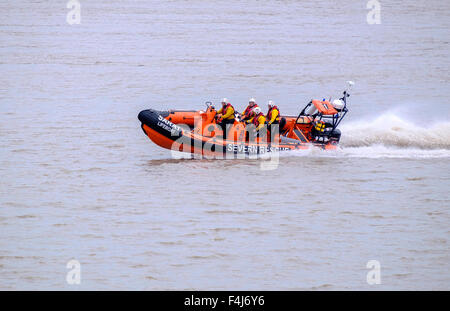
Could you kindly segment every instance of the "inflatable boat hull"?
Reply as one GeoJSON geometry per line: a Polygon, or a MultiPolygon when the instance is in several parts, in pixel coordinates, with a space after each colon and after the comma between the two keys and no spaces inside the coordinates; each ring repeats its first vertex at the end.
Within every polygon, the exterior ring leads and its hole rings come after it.
{"type": "Polygon", "coordinates": [[[156,144],[161,147],[175,151],[186,152],[211,157],[216,157],[229,158],[243,156],[260,155],[272,152],[301,149],[309,149],[312,145],[327,149],[335,149],[336,145],[325,144],[302,143],[296,140],[282,139],[279,143],[261,142],[249,142],[230,140],[224,140],[220,137],[208,137],[197,134],[190,130],[194,125],[194,119],[199,116],[201,112],[193,112],[195,111],[184,112],[158,111],[151,109],[140,111],[138,116],[144,133],[156,144]],[[176,125],[173,121],[178,123],[176,125]]]}

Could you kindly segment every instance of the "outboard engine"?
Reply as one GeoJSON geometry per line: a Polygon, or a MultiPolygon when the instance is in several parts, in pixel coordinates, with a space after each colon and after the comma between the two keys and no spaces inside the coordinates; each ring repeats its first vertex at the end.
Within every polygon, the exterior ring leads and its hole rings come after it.
{"type": "Polygon", "coordinates": [[[334,129],[334,131],[332,127],[328,127],[330,128],[325,128],[323,132],[319,132],[313,128],[312,132],[312,136],[314,140],[314,141],[322,143],[327,143],[329,142],[333,144],[338,144],[340,140],[341,136],[341,131],[338,129],[334,129]]]}
{"type": "Polygon", "coordinates": [[[338,129],[336,129],[332,131],[331,132],[329,135],[329,139],[332,144],[338,144],[340,140],[341,136],[341,131],[338,129]]]}

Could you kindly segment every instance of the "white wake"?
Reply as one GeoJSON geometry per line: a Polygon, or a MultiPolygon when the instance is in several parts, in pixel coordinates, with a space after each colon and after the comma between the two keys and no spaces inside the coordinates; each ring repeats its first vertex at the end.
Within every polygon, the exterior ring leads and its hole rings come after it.
{"type": "Polygon", "coordinates": [[[392,113],[386,113],[373,120],[363,120],[355,122],[343,123],[340,127],[342,134],[339,149],[334,151],[322,150],[318,148],[313,148],[306,150],[287,152],[286,156],[327,157],[347,157],[370,158],[450,158],[450,122],[443,122],[428,124],[426,119],[423,120],[423,124],[417,124],[405,120],[392,113]]]}

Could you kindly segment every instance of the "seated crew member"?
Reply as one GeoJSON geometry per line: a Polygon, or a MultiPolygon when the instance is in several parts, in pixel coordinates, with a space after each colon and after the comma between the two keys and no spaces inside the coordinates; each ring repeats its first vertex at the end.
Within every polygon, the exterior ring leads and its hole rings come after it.
{"type": "Polygon", "coordinates": [[[269,119],[268,124],[269,126],[273,124],[279,124],[280,120],[280,113],[278,108],[274,103],[273,101],[269,101],[268,104],[268,111],[266,117],[268,121],[269,119]]]}
{"type": "Polygon", "coordinates": [[[242,120],[245,121],[249,120],[252,116],[251,112],[255,107],[259,107],[258,106],[256,103],[254,98],[251,98],[248,105],[242,114],[241,117],[242,120]]]}
{"type": "Polygon", "coordinates": [[[222,127],[223,131],[223,139],[226,139],[227,133],[231,125],[227,127],[228,124],[234,124],[235,118],[235,112],[234,107],[230,104],[226,98],[225,97],[222,101],[222,106],[217,113],[217,118],[218,124],[222,127]]]}
{"type": "Polygon", "coordinates": [[[269,101],[268,104],[268,111],[266,117],[266,118],[268,121],[268,130],[270,134],[272,130],[272,124],[280,124],[280,113],[278,108],[274,103],[273,101],[269,101]]]}
{"type": "Polygon", "coordinates": [[[264,133],[260,130],[265,129],[265,125],[266,119],[264,115],[259,107],[255,107],[253,110],[253,114],[252,123],[255,127],[255,130],[258,135],[262,136],[267,133],[264,133]]]}

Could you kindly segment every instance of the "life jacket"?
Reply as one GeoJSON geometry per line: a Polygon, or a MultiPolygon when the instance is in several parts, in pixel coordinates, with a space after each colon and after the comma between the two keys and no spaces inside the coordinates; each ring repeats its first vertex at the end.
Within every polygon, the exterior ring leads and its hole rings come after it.
{"type": "Polygon", "coordinates": [[[249,104],[245,110],[243,114],[245,116],[243,117],[248,117],[250,112],[252,111],[252,109],[258,106],[255,102],[253,105],[251,105],[249,104]]]}
{"type": "MultiPolygon", "coordinates": [[[[226,114],[227,110],[231,107],[234,111],[234,107],[229,103],[228,103],[224,106],[222,106],[222,116],[226,114]]],[[[234,119],[234,115],[233,115],[228,119],[234,119]]]]}
{"type": "Polygon", "coordinates": [[[324,132],[325,126],[325,122],[323,121],[316,121],[315,126],[316,131],[320,132],[324,132]]]}
{"type": "Polygon", "coordinates": [[[280,114],[279,110],[277,106],[272,106],[272,108],[270,108],[266,116],[269,121],[272,119],[272,113],[274,110],[278,110],[278,115],[275,120],[275,121],[279,121],[280,119],[280,114]]]}
{"type": "Polygon", "coordinates": [[[259,113],[259,114],[254,116],[252,122],[255,126],[256,128],[260,125],[259,118],[260,116],[264,116],[263,113],[259,113]]]}

